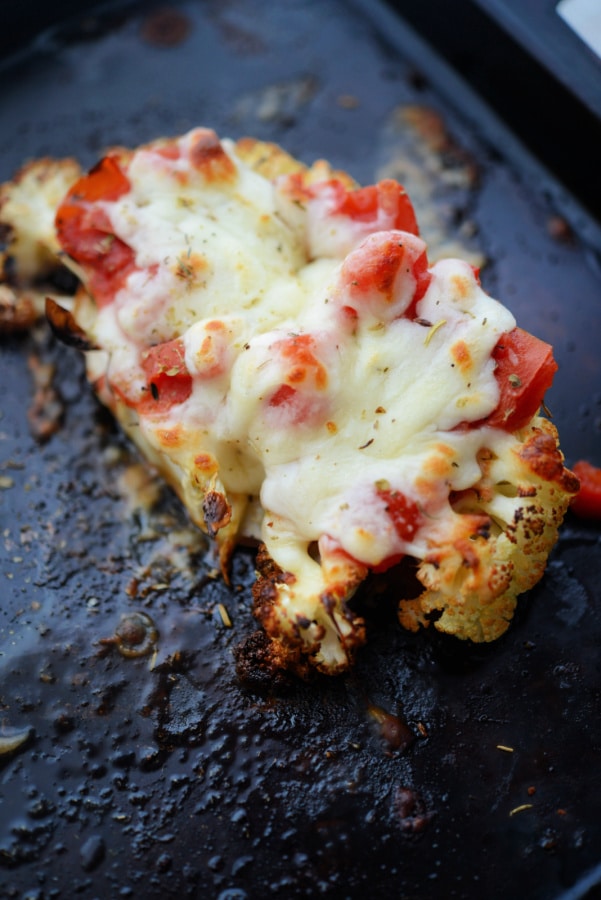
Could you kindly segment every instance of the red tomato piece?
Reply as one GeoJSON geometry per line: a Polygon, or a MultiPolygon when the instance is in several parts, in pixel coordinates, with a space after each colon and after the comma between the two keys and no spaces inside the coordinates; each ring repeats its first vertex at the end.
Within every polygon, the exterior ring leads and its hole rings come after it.
{"type": "Polygon", "coordinates": [[[584,518],[601,520],[601,469],[584,460],[580,460],[573,465],[572,470],[581,483],[579,492],[572,501],[570,509],[577,515],[584,518]]]}
{"type": "Polygon", "coordinates": [[[403,186],[393,179],[385,179],[374,185],[348,189],[343,182],[335,178],[317,182],[313,184],[306,184],[302,173],[290,173],[280,187],[286,194],[299,203],[305,203],[314,198],[322,197],[327,198],[328,214],[333,215],[343,215],[354,221],[369,225],[378,223],[378,230],[402,230],[418,236],[419,232],[415,211],[410,199],[403,186]]]}
{"type": "Polygon", "coordinates": [[[323,391],[327,386],[328,378],[326,369],[314,353],[316,342],[312,335],[306,333],[292,336],[274,343],[273,350],[277,352],[288,367],[285,376],[286,383],[292,386],[323,391]]]}
{"type": "MultiPolygon", "coordinates": [[[[386,511],[391,520],[398,537],[403,541],[412,541],[422,522],[422,515],[417,504],[412,500],[408,498],[399,490],[388,488],[377,488],[377,495],[386,503],[386,511]]],[[[401,551],[383,559],[379,564],[371,567],[375,573],[382,573],[395,566],[405,557],[401,551]]]]}
{"type": "Polygon", "coordinates": [[[268,409],[280,411],[276,419],[270,423],[273,425],[282,424],[316,426],[322,422],[327,410],[327,403],[323,397],[310,393],[306,393],[295,389],[286,384],[282,384],[271,396],[267,403],[268,409]]]}
{"type": "Polygon", "coordinates": [[[368,223],[377,221],[382,213],[386,220],[382,227],[388,229],[396,229],[418,235],[419,231],[414,209],[410,199],[402,185],[392,179],[385,179],[376,184],[352,190],[347,190],[338,182],[342,190],[338,190],[337,201],[332,211],[335,214],[342,214],[353,220],[368,223]]]}
{"type": "Polygon", "coordinates": [[[558,367],[553,357],[553,347],[521,329],[517,328],[502,336],[491,354],[496,363],[495,375],[500,389],[500,397],[498,406],[486,420],[486,424],[513,432],[525,427],[541,406],[546,392],[551,385],[558,367]]]}
{"type": "Polygon", "coordinates": [[[92,293],[101,307],[110,302],[127,277],[135,268],[135,258],[133,250],[113,233],[109,218],[103,209],[95,205],[99,201],[114,202],[129,191],[131,186],[117,159],[108,155],[94,168],[73,185],[58,209],[55,222],[59,241],[63,249],[86,269],[92,293]]]}
{"type": "Polygon", "coordinates": [[[368,569],[366,565],[356,559],[340,546],[337,540],[327,534],[323,534],[319,537],[318,544],[319,557],[328,585],[339,581],[344,592],[349,584],[364,579],[367,575],[368,569]]]}
{"type": "Polygon", "coordinates": [[[100,200],[113,201],[118,199],[130,190],[131,185],[117,158],[110,155],[105,157],[85,175],[76,182],[68,192],[67,201],[75,204],[84,202],[91,203],[100,200]]]}
{"type": "Polygon", "coordinates": [[[404,541],[412,541],[421,524],[422,516],[417,503],[406,496],[400,491],[392,488],[377,488],[377,494],[386,503],[386,511],[392,521],[395,530],[399,538],[404,541]]]}
{"type": "Polygon", "coordinates": [[[344,326],[353,334],[357,331],[356,330],[358,319],[358,314],[356,309],[348,305],[344,305],[340,308],[344,318],[343,319],[344,326]]]}
{"type": "Polygon", "coordinates": [[[184,402],[190,395],[192,391],[192,378],[185,365],[185,350],[183,341],[179,338],[155,346],[142,353],[141,365],[146,375],[147,381],[147,389],[142,399],[137,405],[140,412],[161,414],[168,411],[172,406],[184,402]]]}
{"type": "MultiPolygon", "coordinates": [[[[357,303],[357,313],[367,304],[373,313],[387,320],[403,316],[414,319],[416,304],[423,296],[431,280],[426,253],[425,244],[417,236],[401,235],[395,230],[386,230],[371,235],[346,257],[342,266],[341,279],[353,302],[357,303]]],[[[345,306],[344,311],[354,308],[345,306]]]]}
{"type": "Polygon", "coordinates": [[[406,310],[405,315],[408,318],[415,318],[416,314],[416,304],[422,299],[428,288],[432,279],[432,274],[428,267],[428,262],[426,252],[418,257],[413,266],[413,274],[416,281],[416,290],[410,307],[406,310]]]}
{"type": "Polygon", "coordinates": [[[267,408],[280,411],[273,423],[274,425],[281,424],[285,421],[292,425],[301,424],[315,426],[323,420],[328,407],[328,398],[326,392],[328,381],[328,374],[324,365],[314,353],[317,347],[315,338],[309,333],[291,335],[273,343],[271,349],[279,364],[282,382],[267,400],[267,408]]]}

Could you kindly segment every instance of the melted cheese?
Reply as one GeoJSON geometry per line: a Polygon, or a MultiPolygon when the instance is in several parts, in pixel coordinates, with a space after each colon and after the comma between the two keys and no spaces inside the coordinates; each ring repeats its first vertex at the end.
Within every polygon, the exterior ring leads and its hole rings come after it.
{"type": "Polygon", "coordinates": [[[182,337],[192,387],[189,397],[159,415],[128,413],[130,430],[139,426],[139,441],[162,457],[194,517],[199,520],[205,481],[190,471],[204,468],[230,496],[253,500],[250,530],[258,528],[273,560],[320,592],[319,565],[309,556],[310,545],[326,537],[360,563],[373,566],[404,552],[421,557],[450,516],[449,493],[470,487],[481,476],[476,453],[496,439],[491,429],[457,427],[487,418],[500,399],[491,354],[501,335],[516,326],[512,314],[482,291],[469,264],[451,259],[432,266],[430,283],[412,318],[403,316],[417,287],[412,263],[426,247],[416,236],[388,229],[387,220],[358,224],[341,215],[328,217],[323,195],[305,206],[292,203],[280,183],[266,179],[237,158],[234,145],[224,141],[219,178],[193,165],[192,150],[199,131],[180,139],[177,159],[165,158],[151,149],[135,152],[127,170],[131,191],[103,208],[116,235],[134,249],[136,268],[94,322],[93,337],[110,356],[109,383],[131,398],[147,388],[139,357],[145,347],[182,337]],[[383,486],[408,498],[421,513],[417,530],[402,536],[388,512],[383,486]],[[348,273],[381,271],[392,246],[401,260],[393,281],[376,280],[364,291],[348,273]]]}

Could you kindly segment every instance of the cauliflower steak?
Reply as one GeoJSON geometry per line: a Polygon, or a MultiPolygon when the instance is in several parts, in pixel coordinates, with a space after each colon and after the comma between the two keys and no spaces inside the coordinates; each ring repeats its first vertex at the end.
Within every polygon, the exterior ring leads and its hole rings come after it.
{"type": "Polygon", "coordinates": [[[463,261],[446,259],[430,264],[410,200],[401,185],[389,179],[363,189],[323,161],[306,168],[276,146],[248,139],[234,143],[200,127],[178,138],[157,140],[134,151],[114,149],[89,173],[74,179],[55,207],[55,228],[33,230],[34,211],[16,214],[16,191],[5,186],[0,217],[13,236],[16,269],[30,279],[32,259],[47,267],[48,253],[65,260],[81,281],[71,315],[50,304],[48,317],[85,349],[90,383],[149,461],[159,469],[180,496],[194,522],[216,542],[225,577],[232,550],[241,537],[259,541],[254,610],[268,638],[266,655],[273,664],[304,672],[309,665],[331,674],[347,669],[365,638],[365,624],[350,601],[370,571],[384,571],[410,557],[423,590],[416,599],[399,598],[399,621],[409,630],[429,625],[473,641],[492,641],[508,627],[518,596],[541,577],[559,525],[579,483],[563,464],[554,425],[537,414],[556,369],[550,346],[518,328],[512,313],[482,290],[477,271],[463,261]]]}

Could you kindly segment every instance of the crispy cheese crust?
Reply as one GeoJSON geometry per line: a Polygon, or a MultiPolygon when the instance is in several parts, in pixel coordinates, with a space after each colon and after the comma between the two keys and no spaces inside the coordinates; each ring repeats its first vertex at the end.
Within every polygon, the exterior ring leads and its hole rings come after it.
{"type": "MultiPolygon", "coordinates": [[[[260,645],[260,658],[304,674],[310,666],[331,674],[346,670],[365,639],[365,623],[352,607],[351,598],[371,570],[383,571],[403,557],[413,558],[423,591],[417,599],[399,598],[399,621],[410,630],[429,625],[474,641],[492,641],[509,626],[517,596],[539,580],[562,518],[579,485],[563,464],[554,426],[536,414],[555,367],[548,347],[518,329],[511,313],[482,290],[476,272],[460,260],[443,260],[430,267],[411,204],[401,186],[389,180],[364,189],[322,161],[306,167],[275,145],[252,140],[222,141],[209,129],[197,129],[179,138],[162,139],[133,151],[116,148],[56,202],[56,228],[33,234],[32,219],[13,205],[20,183],[4,187],[3,221],[13,230],[12,252],[23,283],[61,247],[81,280],[70,327],[79,346],[87,344],[88,375],[97,392],[144,454],[176,490],[194,521],[216,541],[225,577],[232,551],[241,536],[259,540],[254,610],[269,640],[260,645]]],[[[45,160],[33,178],[51,177],[56,165],[45,160]]]]}

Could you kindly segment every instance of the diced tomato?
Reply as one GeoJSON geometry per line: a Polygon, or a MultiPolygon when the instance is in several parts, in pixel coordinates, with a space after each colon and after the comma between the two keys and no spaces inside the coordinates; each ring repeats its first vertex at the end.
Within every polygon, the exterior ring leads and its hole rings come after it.
{"type": "Polygon", "coordinates": [[[386,229],[396,229],[418,235],[419,231],[414,209],[410,199],[402,185],[392,179],[385,179],[376,184],[352,190],[347,190],[343,188],[343,192],[338,192],[337,202],[332,211],[347,216],[353,220],[367,223],[378,220],[381,214],[386,221],[381,226],[386,229]]]}
{"type": "Polygon", "coordinates": [[[267,409],[278,410],[279,414],[272,424],[280,424],[285,420],[291,424],[316,425],[323,421],[328,408],[329,402],[326,390],[328,383],[328,374],[326,368],[316,355],[317,343],[314,336],[307,333],[291,335],[274,342],[271,347],[274,358],[281,370],[281,384],[266,400],[267,409]]]}
{"type": "Polygon", "coordinates": [[[345,329],[349,331],[353,334],[355,334],[358,320],[358,315],[357,311],[354,307],[347,305],[343,305],[340,310],[343,316],[343,322],[345,329]]]}
{"type": "Polygon", "coordinates": [[[570,509],[577,515],[584,518],[601,520],[601,469],[584,460],[580,460],[573,465],[572,470],[581,483],[579,492],[572,501],[570,509]]]}
{"type": "Polygon", "coordinates": [[[343,549],[338,541],[327,534],[322,534],[319,538],[318,543],[319,559],[328,585],[339,583],[346,594],[349,585],[364,579],[368,571],[367,566],[356,559],[343,549]]]}
{"type": "Polygon", "coordinates": [[[392,179],[385,179],[376,184],[350,190],[339,179],[331,179],[308,186],[307,191],[309,197],[327,196],[330,201],[329,214],[346,216],[353,221],[368,224],[378,224],[378,230],[388,230],[395,229],[418,235],[419,231],[414,209],[410,199],[402,185],[392,179]]]}
{"type": "Polygon", "coordinates": [[[510,431],[515,431],[525,427],[541,406],[546,392],[551,385],[558,367],[553,357],[553,347],[518,327],[502,336],[491,354],[496,363],[495,375],[500,391],[499,405],[486,420],[486,424],[510,431]]]}
{"type": "Polygon", "coordinates": [[[315,355],[316,343],[315,339],[311,334],[306,333],[291,336],[275,342],[272,350],[277,353],[286,367],[285,380],[288,385],[296,387],[303,385],[317,391],[322,391],[326,388],[328,380],[326,368],[315,355]]]}
{"type": "Polygon", "coordinates": [[[412,302],[405,313],[405,317],[413,319],[416,315],[416,305],[422,299],[428,288],[432,279],[432,274],[428,267],[428,261],[425,251],[424,254],[419,256],[413,265],[413,275],[416,280],[416,287],[412,302]]]}
{"type": "Polygon", "coordinates": [[[83,266],[88,276],[92,294],[101,306],[110,302],[127,277],[135,268],[135,256],[133,250],[113,233],[109,218],[104,210],[96,205],[98,201],[114,202],[130,190],[130,183],[115,156],[107,156],[88,174],[79,179],[71,188],[58,209],[55,222],[59,241],[66,253],[83,266]]]}
{"type": "MultiPolygon", "coordinates": [[[[341,281],[352,301],[357,304],[357,313],[367,302],[373,313],[386,320],[401,316],[414,318],[416,304],[423,296],[431,279],[426,252],[426,245],[416,236],[387,230],[371,235],[345,258],[341,272],[341,281]]],[[[344,312],[350,307],[344,306],[344,312]]]]}
{"type": "MultiPolygon", "coordinates": [[[[418,530],[422,521],[422,515],[417,504],[397,489],[378,487],[375,493],[386,503],[386,511],[399,538],[403,541],[411,542],[418,530]]],[[[401,551],[384,558],[379,564],[371,567],[375,573],[382,573],[395,566],[405,557],[401,551]]]]}
{"type": "Polygon", "coordinates": [[[79,203],[83,202],[92,203],[99,200],[114,201],[129,192],[131,185],[116,156],[108,155],[92,168],[88,174],[83,176],[69,189],[68,200],[72,203],[79,203]]]}
{"type": "Polygon", "coordinates": [[[192,391],[192,378],[185,365],[185,349],[183,341],[179,338],[155,346],[142,353],[141,365],[146,375],[147,381],[147,388],[142,399],[137,405],[139,412],[161,414],[167,412],[172,406],[184,402],[190,395],[192,391]]]}
{"type": "Polygon", "coordinates": [[[417,504],[397,489],[379,487],[377,491],[378,496],[386,503],[386,511],[392,521],[395,530],[399,538],[404,541],[412,541],[421,524],[422,515],[417,504]]]}
{"type": "Polygon", "coordinates": [[[280,183],[280,189],[296,202],[305,203],[315,198],[327,198],[327,214],[344,216],[356,222],[377,225],[377,230],[399,230],[418,235],[419,231],[415,212],[410,199],[403,186],[393,179],[385,179],[374,185],[349,189],[340,179],[334,178],[307,184],[302,173],[290,173],[280,183]]]}

